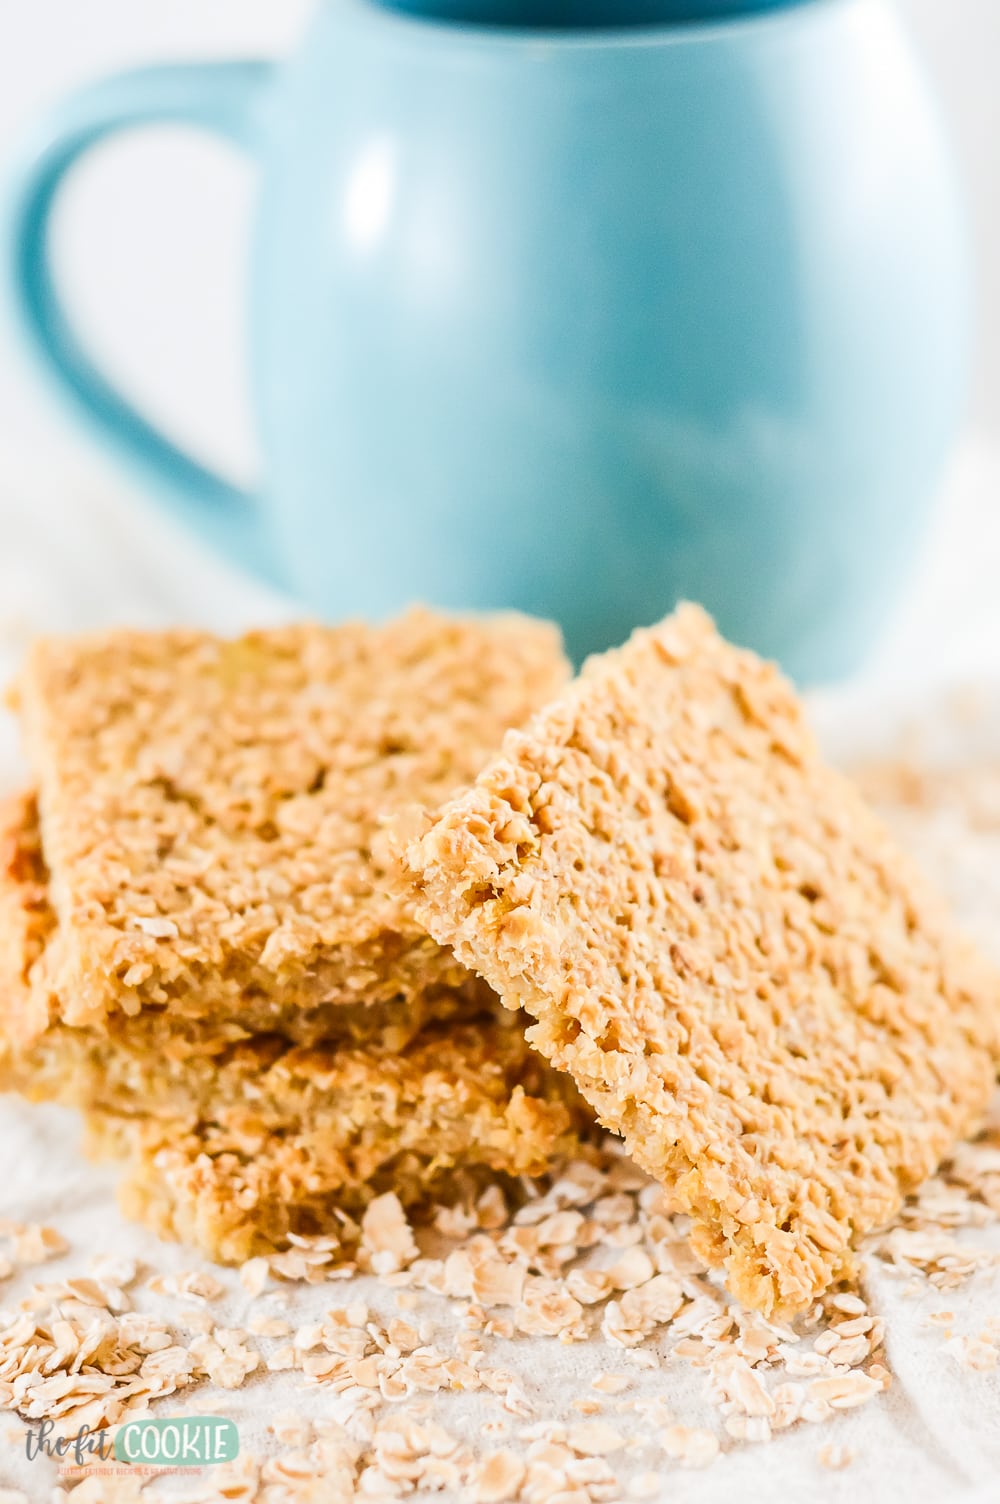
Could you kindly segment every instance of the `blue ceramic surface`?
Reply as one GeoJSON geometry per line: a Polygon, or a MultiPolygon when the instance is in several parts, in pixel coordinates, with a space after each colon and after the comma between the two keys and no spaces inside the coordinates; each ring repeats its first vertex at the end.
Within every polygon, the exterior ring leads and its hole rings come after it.
{"type": "Polygon", "coordinates": [[[24,151],[9,202],[13,274],[21,320],[64,391],[172,505],[227,554],[293,589],[326,615],[384,615],[417,596],[446,607],[518,607],[560,619],[575,654],[617,641],[685,596],[705,601],[726,631],[816,679],[856,664],[901,579],[960,411],[966,343],[966,265],[953,184],[933,111],[892,8],[881,0],[810,0],[782,5],[730,0],[549,1],[541,8],[509,0],[324,0],[297,57],[282,66],[245,62],[159,68],[108,80],[62,104],[24,151]],[[266,468],[261,496],[243,496],[178,452],[108,387],[77,343],[59,305],[46,258],[47,217],[64,170],[100,135],[151,120],[186,120],[222,132],[260,158],[261,188],[253,254],[253,384],[266,468]],[[548,29],[496,24],[533,13],[548,29]]]}

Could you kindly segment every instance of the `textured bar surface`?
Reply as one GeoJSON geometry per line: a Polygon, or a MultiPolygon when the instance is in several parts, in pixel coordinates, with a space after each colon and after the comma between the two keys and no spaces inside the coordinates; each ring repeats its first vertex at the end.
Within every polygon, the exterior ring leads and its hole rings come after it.
{"type": "Polygon", "coordinates": [[[507,730],[552,696],[568,675],[555,627],[514,615],[457,620],[418,609],[383,627],[295,625],[224,641],[199,632],[113,632],[93,637],[42,640],[34,646],[13,694],[38,792],[41,834],[57,930],[47,948],[51,990],[66,1023],[90,1024],[152,1006],[211,1017],[238,1017],[256,1002],[274,1000],[285,1010],[332,1003],[378,1003],[416,996],[434,984],[460,985],[463,970],[416,925],[406,903],[383,892],[383,822],[413,801],[432,805],[470,781],[507,730]]]}
{"type": "Polygon", "coordinates": [[[637,632],[624,648],[591,660],[580,678],[505,745],[472,786],[419,831],[400,834],[418,919],[513,1005],[538,1018],[528,1037],[549,1060],[572,1075],[604,1124],[621,1133],[637,1162],[672,1188],[692,1217],[695,1245],[747,1305],[784,1317],[851,1270],[851,1247],[860,1235],[886,1221],[957,1140],[980,1124],[996,1072],[999,980],[954,931],[948,916],[847,780],[823,764],[791,688],[774,668],[724,642],[701,610],[684,606],[655,629],[637,632]]]}

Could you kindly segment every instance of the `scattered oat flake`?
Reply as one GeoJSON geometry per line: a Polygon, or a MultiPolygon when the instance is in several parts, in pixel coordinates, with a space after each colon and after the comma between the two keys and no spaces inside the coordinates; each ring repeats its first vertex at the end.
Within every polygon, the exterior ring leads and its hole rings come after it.
{"type": "Polygon", "coordinates": [[[226,1293],[225,1287],[216,1277],[206,1270],[189,1270],[166,1276],[154,1276],[147,1283],[147,1288],[155,1293],[207,1303],[218,1299],[226,1293]]]}
{"type": "Polygon", "coordinates": [[[835,1409],[852,1408],[866,1403],[883,1389],[880,1380],[862,1372],[851,1373],[813,1380],[809,1387],[810,1398],[824,1401],[835,1409]]]}
{"type": "Polygon", "coordinates": [[[589,1305],[597,1303],[607,1298],[612,1288],[611,1279],[606,1271],[586,1268],[577,1268],[569,1271],[565,1283],[568,1293],[582,1304],[589,1305]]]}
{"type": "Polygon", "coordinates": [[[642,1500],[654,1498],[661,1490],[663,1481],[660,1475],[649,1470],[633,1477],[627,1485],[627,1492],[630,1497],[642,1500]]]}
{"type": "Polygon", "coordinates": [[[617,1264],[604,1271],[613,1287],[620,1290],[629,1290],[650,1280],[656,1272],[655,1267],[648,1253],[642,1248],[633,1246],[627,1250],[617,1264]]]}
{"type": "Polygon", "coordinates": [[[261,1256],[257,1256],[246,1261],[240,1266],[239,1275],[240,1281],[244,1289],[252,1296],[257,1296],[262,1292],[266,1285],[270,1273],[268,1260],[261,1256]]]}
{"type": "Polygon", "coordinates": [[[393,1192],[387,1192],[373,1200],[366,1209],[361,1224],[362,1238],[361,1249],[367,1255],[374,1274],[384,1275],[403,1269],[417,1258],[419,1252],[410,1225],[397,1195],[393,1192]]]}
{"type": "Polygon", "coordinates": [[[526,1281],[522,1301],[515,1313],[515,1326],[524,1334],[549,1335],[560,1334],[575,1326],[582,1314],[582,1307],[562,1286],[559,1282],[541,1277],[533,1276],[526,1281]]]}
{"type": "Polygon", "coordinates": [[[832,1444],[825,1444],[818,1449],[817,1458],[821,1466],[829,1470],[837,1471],[845,1469],[854,1461],[855,1453],[844,1445],[832,1444]]]}
{"type": "Polygon", "coordinates": [[[855,1294],[848,1292],[839,1292],[829,1296],[828,1303],[835,1310],[851,1316],[861,1316],[867,1314],[867,1309],[863,1300],[855,1294]]]}
{"type": "Polygon", "coordinates": [[[485,1306],[517,1306],[521,1300],[524,1288],[526,1272],[523,1266],[490,1257],[473,1265],[470,1278],[470,1294],[485,1306]]]}
{"type": "Polygon", "coordinates": [[[261,1313],[256,1313],[248,1319],[248,1330],[254,1335],[272,1338],[282,1338],[288,1336],[291,1331],[289,1324],[284,1319],[271,1316],[261,1313]]]}
{"type": "Polygon", "coordinates": [[[502,1504],[517,1497],[527,1469],[525,1462],[507,1448],[493,1452],[476,1464],[469,1477],[469,1496],[474,1504],[502,1504]]]}
{"type": "Polygon", "coordinates": [[[667,1428],[661,1438],[663,1449],[667,1455],[688,1467],[701,1468],[708,1466],[719,1453],[719,1441],[715,1434],[705,1429],[676,1425],[667,1428]]]}
{"type": "Polygon", "coordinates": [[[511,1379],[507,1384],[503,1394],[503,1407],[512,1414],[526,1418],[533,1416],[534,1412],[529,1400],[522,1387],[511,1379]]]}
{"type": "Polygon", "coordinates": [[[620,1450],[625,1444],[625,1438],[613,1427],[604,1421],[594,1420],[571,1426],[567,1433],[567,1442],[573,1451],[585,1456],[601,1456],[620,1450]]]}
{"type": "Polygon", "coordinates": [[[42,1224],[31,1223],[17,1226],[11,1231],[15,1259],[22,1265],[38,1264],[65,1254],[69,1249],[69,1244],[56,1229],[42,1224]]]}
{"type": "Polygon", "coordinates": [[[101,1254],[90,1260],[89,1271],[92,1277],[102,1283],[125,1289],[134,1283],[138,1278],[139,1268],[137,1261],[131,1258],[115,1255],[101,1254]]]}
{"type": "Polygon", "coordinates": [[[189,1352],[203,1372],[219,1387],[233,1389],[240,1387],[248,1376],[260,1366],[261,1355],[245,1344],[245,1334],[235,1329],[215,1328],[212,1336],[204,1335],[198,1336],[190,1343],[189,1352]]]}

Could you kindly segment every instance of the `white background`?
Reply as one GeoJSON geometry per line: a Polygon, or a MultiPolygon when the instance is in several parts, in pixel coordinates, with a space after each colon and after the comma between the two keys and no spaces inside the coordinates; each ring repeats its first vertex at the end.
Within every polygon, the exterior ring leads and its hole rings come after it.
{"type": "MultiPolygon", "coordinates": [[[[247,475],[253,468],[252,435],[243,386],[243,253],[253,171],[222,145],[189,133],[148,132],[104,149],[70,186],[60,218],[60,257],[75,308],[119,377],[179,436],[235,473],[247,475]]],[[[0,0],[0,155],[35,112],[73,86],[135,63],[190,57],[285,53],[295,45],[311,10],[307,0],[9,0],[0,0]]],[[[979,353],[969,422],[1000,437],[1000,113],[996,78],[1000,69],[1000,0],[898,0],[943,99],[964,176],[980,271],[979,353]]],[[[0,346],[0,446],[30,454],[63,455],[101,475],[97,452],[72,431],[5,338],[0,346]]]]}

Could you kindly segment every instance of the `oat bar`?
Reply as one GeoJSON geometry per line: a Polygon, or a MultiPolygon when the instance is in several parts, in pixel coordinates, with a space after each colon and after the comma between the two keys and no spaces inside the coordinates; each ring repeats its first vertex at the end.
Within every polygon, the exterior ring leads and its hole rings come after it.
{"type": "Polygon", "coordinates": [[[289,1234],[336,1233],[379,1192],[392,1189],[406,1207],[415,1207],[453,1191],[463,1177],[489,1174],[540,1175],[566,1153],[577,1153],[594,1120],[567,1077],[554,1073],[526,1043],[521,1025],[508,1017],[458,1026],[430,1025],[401,1056],[317,1047],[279,1051],[270,1062],[261,1042],[233,1055],[220,1072],[217,1105],[210,1116],[161,1120],[95,1111],[88,1115],[89,1152],[125,1161],[120,1197],[124,1212],[162,1235],[189,1243],[225,1263],[285,1246],[289,1234]]]}
{"type": "Polygon", "coordinates": [[[280,1006],[306,1008],[329,1002],[380,1003],[463,981],[462,968],[415,923],[406,903],[383,892],[383,821],[415,800],[431,806],[472,778],[505,731],[551,697],[568,674],[555,627],[515,615],[459,620],[416,609],[384,627],[291,625],[226,641],[192,630],[41,640],[33,648],[13,693],[38,791],[42,842],[58,930],[51,947],[52,992],[69,1024],[99,1024],[109,1016],[157,1006],[213,1018],[242,1016],[249,1000],[280,1000],[280,1006]]]}
{"type": "Polygon", "coordinates": [[[22,793],[0,802],[0,1089],[17,1090],[35,1101],[50,1100],[84,1108],[99,1100],[118,1110],[134,1110],[138,1100],[150,1111],[177,1110],[188,1102],[197,1080],[203,1093],[210,1091],[214,1071],[230,1050],[263,1033],[301,1044],[323,1042],[388,1052],[401,1051],[429,1021],[470,1016],[496,1007],[495,995],[486,983],[466,972],[460,986],[435,985],[414,996],[367,1004],[331,1002],[304,1008],[279,996],[242,999],[236,1016],[206,1018],[167,1006],[147,1007],[135,1017],[115,1013],[98,1026],[71,1027],[60,1022],[62,1009],[50,977],[54,968],[50,952],[58,927],[49,902],[49,877],[41,851],[34,796],[22,793]]]}
{"type": "Polygon", "coordinates": [[[793,691],[774,668],[724,642],[701,610],[688,606],[617,651],[590,660],[578,681],[505,743],[474,785],[403,845],[418,919],[514,1006],[538,1018],[528,1037],[551,1062],[572,1075],[604,1124],[621,1133],[635,1160],[669,1186],[691,1216],[696,1247],[710,1263],[724,1266],[733,1292],[748,1305],[782,1317],[799,1310],[851,1268],[851,1248],[862,1234],[887,1220],[955,1142],[980,1123],[996,1072],[1000,982],[954,932],[950,920],[849,782],[822,762],[793,691]]]}

